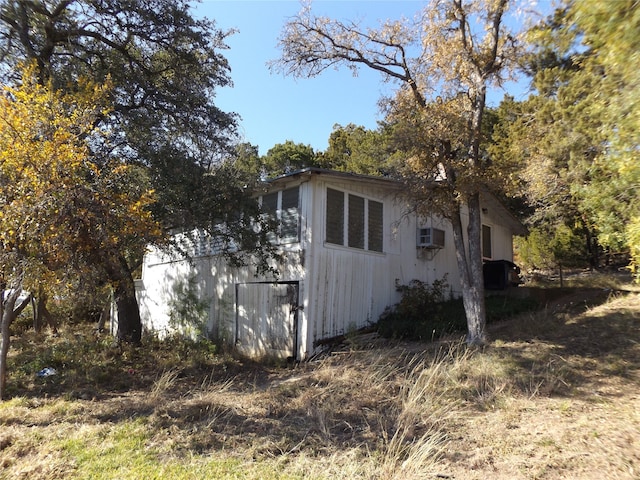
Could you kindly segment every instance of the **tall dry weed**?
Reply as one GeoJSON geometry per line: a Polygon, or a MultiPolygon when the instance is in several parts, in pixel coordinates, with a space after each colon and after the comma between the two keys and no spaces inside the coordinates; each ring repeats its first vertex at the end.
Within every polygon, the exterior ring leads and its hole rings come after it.
{"type": "Polygon", "coordinates": [[[451,374],[468,355],[462,348],[453,350],[441,350],[431,361],[417,355],[409,363],[409,368],[401,382],[393,431],[391,435],[384,437],[384,444],[378,477],[393,479],[416,479],[431,476],[437,468],[438,462],[448,443],[447,434],[448,423],[460,414],[461,404],[450,391],[451,379],[456,376],[451,374]]]}
{"type": "Polygon", "coordinates": [[[181,369],[171,369],[163,371],[153,384],[149,396],[150,400],[158,400],[165,396],[166,393],[176,386],[175,385],[181,372],[181,369]]]}

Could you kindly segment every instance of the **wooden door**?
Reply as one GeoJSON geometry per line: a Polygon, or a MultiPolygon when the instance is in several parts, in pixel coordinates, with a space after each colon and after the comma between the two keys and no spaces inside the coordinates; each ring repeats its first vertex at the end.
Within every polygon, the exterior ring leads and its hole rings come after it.
{"type": "Polygon", "coordinates": [[[283,282],[281,283],[245,283],[236,285],[236,347],[240,353],[249,357],[258,359],[266,357],[281,359],[295,359],[296,355],[297,319],[299,282],[283,282]]]}

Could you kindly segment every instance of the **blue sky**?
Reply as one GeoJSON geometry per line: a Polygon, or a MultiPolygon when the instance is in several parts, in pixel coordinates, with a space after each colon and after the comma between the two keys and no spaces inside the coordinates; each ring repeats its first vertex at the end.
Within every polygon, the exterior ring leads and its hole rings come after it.
{"type": "MultiPolygon", "coordinates": [[[[259,147],[260,154],[264,154],[272,147],[287,140],[310,145],[317,151],[326,149],[334,124],[346,125],[352,123],[374,129],[380,117],[377,103],[382,95],[394,91],[395,85],[382,83],[380,74],[362,68],[356,78],[345,68],[327,71],[313,79],[295,79],[270,72],[266,63],[279,57],[277,40],[287,19],[295,15],[301,8],[299,0],[203,0],[193,5],[195,14],[215,20],[218,27],[223,30],[234,28],[238,30],[227,42],[230,48],[223,53],[230,62],[233,88],[224,88],[217,91],[216,105],[226,111],[238,113],[241,117],[240,130],[243,140],[259,147]]],[[[420,0],[353,0],[349,1],[315,0],[313,6],[314,13],[344,20],[361,19],[372,26],[383,20],[414,16],[425,3],[420,0]]],[[[523,95],[521,89],[510,93],[523,95]]],[[[494,98],[501,98],[504,92],[499,92],[494,98]]]]}

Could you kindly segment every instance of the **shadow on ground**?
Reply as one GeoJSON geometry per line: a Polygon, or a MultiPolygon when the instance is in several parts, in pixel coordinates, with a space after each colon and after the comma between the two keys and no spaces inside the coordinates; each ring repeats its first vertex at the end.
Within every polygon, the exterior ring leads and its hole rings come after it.
{"type": "MultiPolygon", "coordinates": [[[[269,367],[218,356],[197,360],[193,351],[175,358],[176,351],[162,350],[151,355],[133,351],[117,352],[108,347],[96,350],[83,346],[81,337],[77,342],[58,342],[56,349],[67,349],[65,355],[49,355],[60,362],[61,376],[48,379],[35,379],[14,389],[14,395],[28,398],[35,407],[41,399],[73,401],[75,411],[69,419],[31,414],[11,419],[13,426],[44,426],[61,421],[99,425],[144,419],[157,441],[171,442],[178,450],[197,452],[240,446],[250,449],[254,457],[280,455],[301,450],[312,452],[339,447],[357,447],[374,452],[385,438],[393,436],[398,411],[399,383],[366,376],[400,367],[409,357],[387,340],[379,344],[386,350],[383,364],[376,365],[375,355],[358,357],[361,353],[344,352],[344,362],[336,355],[332,364],[324,371],[322,362],[286,368],[269,367]],[[172,372],[172,358],[183,359],[180,370],[163,383],[163,372],[172,372]],[[343,368],[343,364],[357,365],[360,357],[363,361],[361,370],[343,368]]],[[[601,290],[563,291],[561,296],[543,299],[544,310],[489,326],[493,343],[487,350],[509,365],[511,377],[524,395],[588,396],[595,395],[615,397],[615,389],[602,390],[599,379],[614,377],[640,386],[640,318],[632,306],[640,297],[601,290]],[[612,295],[617,296],[614,303],[606,303],[612,295]]],[[[13,357],[14,367],[33,361],[25,347],[13,357]]],[[[414,351],[433,352],[435,345],[414,344],[414,351]]],[[[411,434],[418,438],[429,425],[421,425],[411,434]]]]}
{"type": "Polygon", "coordinates": [[[527,378],[527,388],[531,390],[531,376],[539,393],[551,395],[593,395],[616,396],[615,390],[600,391],[599,387],[602,379],[616,377],[625,382],[631,382],[640,385],[640,319],[636,305],[640,298],[636,293],[582,289],[571,291],[546,303],[542,310],[532,314],[523,315],[508,322],[492,326],[490,330],[495,350],[501,355],[513,362],[513,375],[527,378]]]}

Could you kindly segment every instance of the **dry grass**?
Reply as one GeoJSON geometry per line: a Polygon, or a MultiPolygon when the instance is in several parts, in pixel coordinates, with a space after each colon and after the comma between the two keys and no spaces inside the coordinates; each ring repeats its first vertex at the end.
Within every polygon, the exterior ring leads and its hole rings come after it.
{"type": "MultiPolygon", "coordinates": [[[[322,359],[288,368],[266,367],[196,350],[165,349],[154,343],[141,352],[117,352],[100,340],[88,354],[89,333],[80,338],[67,333],[46,343],[64,346],[71,356],[85,355],[102,368],[82,374],[70,359],[57,365],[60,375],[38,380],[21,369],[37,341],[26,335],[12,352],[14,397],[0,405],[0,478],[33,479],[83,478],[122,479],[162,478],[417,479],[423,478],[488,479],[640,479],[640,293],[615,294],[601,290],[577,292],[549,303],[544,310],[491,326],[492,345],[482,350],[468,349],[456,339],[430,344],[394,343],[366,337],[322,359]]],[[[60,359],[59,349],[51,347],[51,355],[40,360],[60,359]]]]}
{"type": "MultiPolygon", "coordinates": [[[[462,425],[463,437],[448,447],[453,453],[444,460],[448,471],[455,478],[483,479],[488,477],[502,479],[523,478],[640,479],[640,398],[637,393],[640,383],[640,296],[636,293],[611,297],[602,304],[592,290],[585,295],[575,294],[536,315],[529,315],[497,328],[494,334],[494,345],[485,353],[510,370],[508,390],[497,406],[471,413],[462,425]]],[[[603,292],[600,297],[605,299],[609,293],[603,292]]]]}

